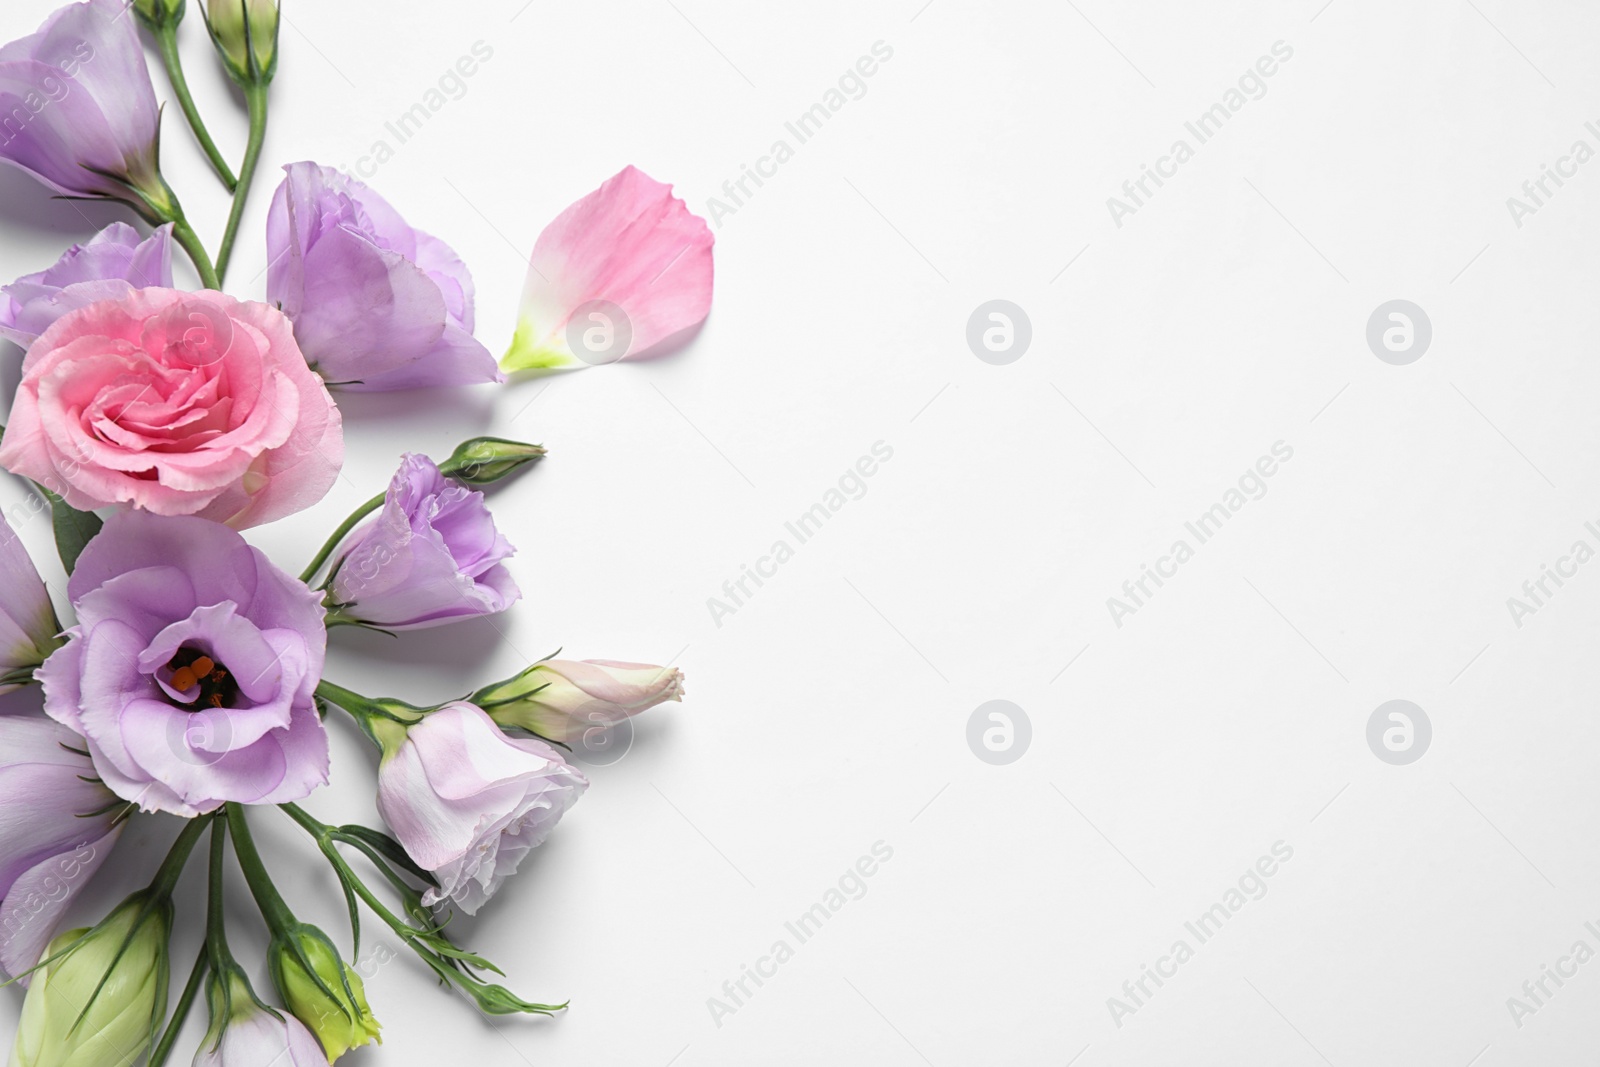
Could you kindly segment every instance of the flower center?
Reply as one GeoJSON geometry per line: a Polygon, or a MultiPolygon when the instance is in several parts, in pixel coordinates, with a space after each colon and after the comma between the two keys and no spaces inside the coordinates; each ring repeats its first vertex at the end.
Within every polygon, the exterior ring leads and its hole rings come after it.
{"type": "Polygon", "coordinates": [[[208,708],[232,708],[240,691],[237,683],[226,667],[198,649],[183,647],[167,662],[167,668],[173,672],[168,684],[174,690],[184,693],[195,691],[195,697],[187,702],[175,699],[177,706],[192,711],[208,708]]]}

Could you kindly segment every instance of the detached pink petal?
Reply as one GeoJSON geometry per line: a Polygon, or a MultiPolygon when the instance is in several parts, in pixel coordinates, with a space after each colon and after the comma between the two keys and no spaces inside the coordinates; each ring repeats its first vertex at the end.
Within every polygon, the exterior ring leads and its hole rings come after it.
{"type": "Polygon", "coordinates": [[[539,236],[531,257],[517,332],[500,365],[508,371],[607,363],[642,354],[670,336],[698,325],[709,313],[713,288],[713,237],[705,221],[689,211],[683,201],[672,196],[671,189],[631,165],[561,213],[539,236]]]}

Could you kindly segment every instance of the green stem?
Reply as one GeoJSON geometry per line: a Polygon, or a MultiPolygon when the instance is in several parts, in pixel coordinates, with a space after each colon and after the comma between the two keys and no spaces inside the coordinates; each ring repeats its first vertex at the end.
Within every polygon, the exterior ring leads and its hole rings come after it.
{"type": "Polygon", "coordinates": [[[249,887],[269,928],[274,934],[293,929],[297,924],[297,920],[275,888],[255,846],[247,823],[244,806],[230,801],[226,806],[227,819],[234,843],[234,850],[249,887]]]}
{"type": "Polygon", "coordinates": [[[183,70],[176,40],[177,23],[169,23],[156,28],[155,36],[165,69],[184,115],[204,153],[230,193],[235,191],[238,183],[222,154],[214,143],[199,114],[191,95],[183,70]]]}
{"type": "Polygon", "coordinates": [[[225,277],[245,205],[262,149],[267,123],[267,88],[265,84],[252,84],[244,88],[249,118],[249,132],[246,150],[241,164],[239,180],[233,191],[232,205],[216,261],[216,271],[219,279],[225,277]]]}
{"type": "Polygon", "coordinates": [[[146,1067],[162,1067],[169,1056],[195,1000],[204,977],[209,968],[210,959],[207,945],[202,945],[173,1015],[159,1042],[150,1054],[146,1067]]]}
{"type": "Polygon", "coordinates": [[[226,819],[218,819],[214,826],[209,859],[208,903],[205,938],[206,949],[218,965],[231,960],[231,955],[227,948],[224,924],[225,892],[224,865],[227,824],[226,819]]]}
{"type": "Polygon", "coordinates": [[[468,972],[467,967],[499,971],[488,960],[453,946],[437,926],[419,927],[398,916],[385,906],[356,874],[338,851],[335,842],[342,832],[321,822],[290,802],[281,806],[293,819],[311,834],[347,891],[352,891],[432,969],[442,982],[453,984],[473,998],[481,1010],[491,1014],[531,1013],[550,1014],[567,1005],[538,1004],[522,1000],[501,986],[485,983],[468,972]]]}
{"type": "Polygon", "coordinates": [[[300,577],[303,583],[309,584],[340,543],[355,527],[360,521],[383,505],[386,498],[385,494],[379,494],[356,509],[334,532],[324,544],[300,577]]]}
{"type": "Polygon", "coordinates": [[[333,842],[333,828],[321,822],[294,803],[286,803],[280,806],[303,828],[310,833],[342,882],[353,889],[378,917],[382,919],[404,939],[410,940],[417,935],[416,929],[393,914],[379,901],[338,852],[333,842]]]}
{"type": "Polygon", "coordinates": [[[171,216],[167,220],[173,224],[173,236],[189,255],[199,274],[205,288],[217,290],[221,288],[220,280],[210,258],[198,236],[194,231],[183,214],[181,208],[175,205],[171,216]]]}
{"type": "Polygon", "coordinates": [[[336,705],[360,721],[370,714],[373,702],[362,695],[323,678],[317,685],[316,694],[327,701],[336,705]]]}
{"type": "Polygon", "coordinates": [[[342,709],[354,719],[364,732],[379,748],[386,758],[404,743],[408,728],[418,722],[434,709],[417,707],[398,700],[375,701],[324,679],[319,682],[315,692],[318,697],[342,709]]]}
{"type": "Polygon", "coordinates": [[[193,849],[200,836],[210,824],[211,816],[201,816],[188,821],[174,842],[149,886],[148,891],[152,900],[158,900],[170,897],[193,849]]]}
{"type": "Polygon", "coordinates": [[[442,962],[444,958],[428,943],[430,939],[417,927],[394,913],[374,894],[338,851],[335,843],[336,829],[322,823],[293,803],[280,805],[294,820],[311,834],[342,884],[353,890],[372,912],[394,931],[400,938],[425,958],[431,957],[436,962],[442,962]]]}
{"type": "Polygon", "coordinates": [[[420,952],[426,950],[417,942],[420,935],[416,927],[397,916],[384,905],[359,877],[339,853],[334,842],[334,829],[316,819],[292,802],[280,805],[293,819],[313,837],[343,885],[351,890],[382,920],[401,938],[420,952]]]}

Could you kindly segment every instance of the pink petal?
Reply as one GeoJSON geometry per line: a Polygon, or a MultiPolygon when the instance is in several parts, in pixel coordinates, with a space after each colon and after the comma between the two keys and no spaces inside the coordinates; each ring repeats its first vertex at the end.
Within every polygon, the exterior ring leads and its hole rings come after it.
{"type": "MultiPolygon", "coordinates": [[[[713,287],[713,237],[705,221],[691,213],[666,185],[629,166],[561,213],[539,236],[531,257],[517,333],[501,365],[506,370],[541,369],[635,357],[673,335],[698,325],[709,313],[713,287]],[[620,309],[626,322],[616,324],[619,338],[630,331],[631,341],[599,356],[574,353],[567,334],[575,313],[599,300],[620,309]]],[[[575,331],[587,327],[587,314],[574,321],[575,331]]]]}

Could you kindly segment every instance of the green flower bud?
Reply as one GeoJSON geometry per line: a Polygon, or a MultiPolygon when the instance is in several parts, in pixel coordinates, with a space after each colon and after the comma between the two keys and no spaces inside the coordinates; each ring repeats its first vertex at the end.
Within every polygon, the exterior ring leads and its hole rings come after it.
{"type": "Polygon", "coordinates": [[[154,32],[168,26],[175,27],[180,23],[186,12],[186,0],[133,0],[133,9],[140,22],[154,32]]]}
{"type": "Polygon", "coordinates": [[[295,1016],[317,1036],[331,1064],[349,1050],[366,1045],[379,1036],[380,1025],[370,1011],[360,975],[344,963],[327,935],[312,925],[301,924],[275,935],[269,950],[269,970],[282,1001],[295,1016]]]}
{"type": "Polygon", "coordinates": [[[541,446],[492,437],[479,437],[463,442],[440,467],[440,473],[470,486],[479,487],[494,483],[510,475],[522,467],[543,457],[547,451],[541,446]]]}
{"type": "Polygon", "coordinates": [[[169,972],[168,949],[172,920],[171,900],[153,898],[147,891],[133,894],[96,927],[67,931],[53,940],[44,954],[47,962],[33,973],[12,1052],[13,1067],[130,1067],[148,1051],[167,1009],[169,972]]]}
{"type": "Polygon", "coordinates": [[[271,81],[276,69],[279,22],[278,0],[210,0],[204,9],[208,29],[229,76],[241,86],[264,85],[271,81]]]}

